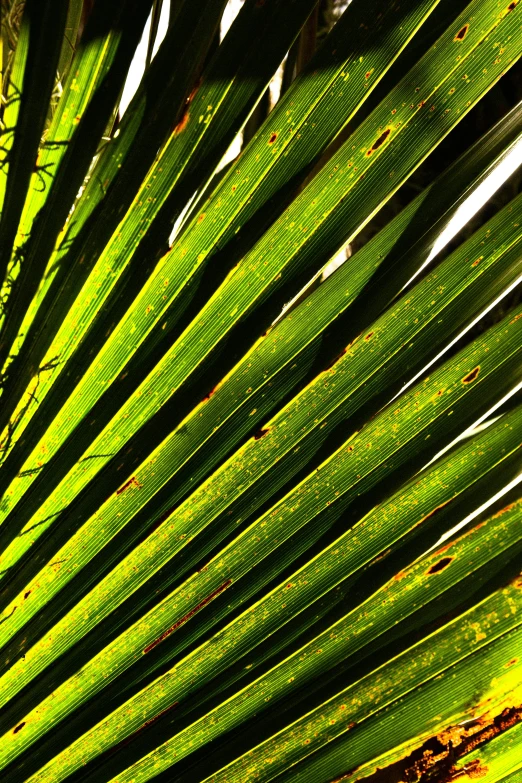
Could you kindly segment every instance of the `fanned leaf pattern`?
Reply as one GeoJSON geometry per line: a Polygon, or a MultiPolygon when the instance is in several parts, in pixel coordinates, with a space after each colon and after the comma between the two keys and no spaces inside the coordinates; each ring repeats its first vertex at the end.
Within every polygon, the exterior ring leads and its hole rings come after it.
{"type": "Polygon", "coordinates": [[[435,783],[466,777],[513,783],[520,774],[522,542],[520,485],[522,409],[514,392],[522,379],[522,309],[516,295],[494,304],[522,278],[522,197],[515,189],[462,237],[452,222],[522,143],[522,104],[516,105],[402,204],[399,197],[434,156],[442,153],[472,107],[481,106],[522,55],[520,1],[353,0],[313,54],[313,38],[329,4],[312,0],[246,0],[222,41],[219,30],[227,0],[172,1],[165,37],[152,58],[163,2],[54,0],[44,4],[26,0],[21,18],[6,16],[2,34],[6,62],[0,148],[0,431],[0,770],[8,783],[140,783],[153,779],[186,783],[328,783],[382,778],[435,783]],[[117,109],[132,58],[150,17],[143,78],[122,118],[117,109]],[[256,131],[234,161],[222,158],[255,109],[256,131]],[[354,239],[361,246],[331,276],[320,277],[327,262],[354,239]],[[265,95],[282,60],[283,92],[273,107],[265,95]],[[496,315],[478,328],[485,307],[496,315]]]}

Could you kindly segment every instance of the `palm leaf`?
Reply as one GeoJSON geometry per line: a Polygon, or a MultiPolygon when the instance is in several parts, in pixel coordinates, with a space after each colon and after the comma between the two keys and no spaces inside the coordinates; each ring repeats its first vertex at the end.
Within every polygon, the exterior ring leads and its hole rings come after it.
{"type": "Polygon", "coordinates": [[[15,47],[4,97],[0,177],[1,375],[0,554],[0,766],[5,781],[37,783],[168,780],[198,782],[379,780],[438,781],[481,774],[486,781],[517,780],[522,710],[520,683],[521,406],[505,402],[521,382],[522,309],[515,296],[499,311],[494,302],[519,284],[522,260],[522,197],[514,191],[461,237],[462,210],[515,155],[522,141],[522,103],[516,105],[403,204],[401,194],[455,134],[465,116],[495,91],[522,54],[520,3],[353,0],[290,87],[287,73],[283,94],[236,161],[220,172],[222,158],[259,103],[285,54],[305,38],[312,53],[320,7],[314,0],[247,0],[221,43],[216,37],[226,0],[173,2],[166,36],[152,59],[162,2],[27,3],[16,39],[6,23],[4,47],[15,47]],[[116,118],[120,94],[149,14],[150,30],[144,75],[123,118],[116,118]],[[398,208],[345,264],[319,284],[325,264],[397,203],[398,208]],[[475,325],[490,307],[496,315],[483,330],[475,325]]]}

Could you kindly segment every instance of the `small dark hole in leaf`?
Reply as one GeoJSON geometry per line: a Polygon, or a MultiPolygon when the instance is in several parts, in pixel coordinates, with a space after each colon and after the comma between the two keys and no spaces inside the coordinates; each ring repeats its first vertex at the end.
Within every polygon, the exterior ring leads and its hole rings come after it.
{"type": "Polygon", "coordinates": [[[23,722],[14,728],[13,733],[14,734],[15,734],[21,730],[26,724],[27,723],[23,722]]]}
{"type": "Polygon", "coordinates": [[[477,366],[468,374],[462,379],[462,383],[467,384],[471,383],[476,380],[480,370],[480,366],[477,366]]]}
{"type": "Polygon", "coordinates": [[[466,26],[462,27],[456,35],[454,40],[457,41],[462,41],[465,37],[469,29],[469,25],[464,25],[466,26]]]}
{"type": "Polygon", "coordinates": [[[430,575],[437,573],[441,571],[449,565],[453,559],[452,557],[444,557],[430,568],[427,573],[430,575]]]}
{"type": "Polygon", "coordinates": [[[391,132],[391,128],[387,128],[375,142],[373,145],[366,153],[367,156],[371,155],[375,151],[383,144],[388,137],[391,132]]]}

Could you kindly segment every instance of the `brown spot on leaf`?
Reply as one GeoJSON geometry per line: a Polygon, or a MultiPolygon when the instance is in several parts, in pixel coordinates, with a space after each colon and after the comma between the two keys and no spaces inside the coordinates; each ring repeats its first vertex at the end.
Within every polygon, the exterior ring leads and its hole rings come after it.
{"type": "Polygon", "coordinates": [[[269,139],[268,144],[273,144],[277,139],[278,135],[275,131],[274,133],[272,133],[269,139]]]}
{"type": "Polygon", "coordinates": [[[113,755],[122,748],[132,743],[137,736],[150,726],[156,723],[161,718],[176,708],[178,704],[177,700],[171,705],[152,718],[148,720],[138,729],[127,737],[100,754],[98,759],[102,759],[113,755]]]}
{"type": "Polygon", "coordinates": [[[452,557],[444,557],[436,563],[430,567],[427,572],[428,576],[433,574],[438,573],[447,567],[451,563],[454,558],[452,557]]]}
{"type": "Polygon", "coordinates": [[[202,401],[206,401],[208,400],[214,395],[218,388],[218,386],[217,384],[214,388],[209,391],[207,395],[206,394],[202,401]]]}
{"type": "MultiPolygon", "coordinates": [[[[469,722],[464,726],[450,726],[439,734],[428,738],[423,744],[396,761],[384,768],[378,768],[367,779],[369,783],[391,783],[391,781],[431,781],[439,783],[452,783],[457,780],[463,783],[471,779],[479,779],[486,775],[488,770],[478,757],[458,768],[456,764],[472,751],[513,726],[522,719],[522,711],[520,707],[511,707],[496,716],[469,722]]],[[[335,780],[341,781],[352,775],[352,770],[335,780]]]]}
{"type": "Polygon", "coordinates": [[[26,724],[26,722],[22,722],[13,729],[13,734],[15,734],[19,732],[26,724]]]}
{"type": "Polygon", "coordinates": [[[199,78],[196,83],[189,95],[187,99],[186,104],[190,104],[193,100],[195,96],[198,91],[201,84],[201,78],[199,78]]]}
{"type": "Polygon", "coordinates": [[[373,330],[372,332],[369,333],[363,338],[367,341],[369,341],[374,334],[373,330]]]}
{"type": "Polygon", "coordinates": [[[200,223],[205,219],[206,215],[206,213],[202,213],[198,216],[197,221],[199,223],[200,223]]]}
{"type": "Polygon", "coordinates": [[[198,90],[202,79],[199,79],[190,93],[185,102],[181,116],[177,124],[174,126],[173,131],[174,134],[178,134],[182,132],[186,127],[189,121],[190,116],[188,109],[198,90]]]}
{"type": "Polygon", "coordinates": [[[452,781],[460,777],[464,776],[471,779],[477,779],[486,776],[489,770],[485,765],[482,765],[480,759],[475,759],[467,764],[460,770],[456,770],[452,775],[452,781]]]}
{"type": "Polygon", "coordinates": [[[133,476],[121,487],[116,491],[116,495],[119,495],[128,489],[134,487],[140,489],[142,486],[135,476],[133,476]]]}
{"type": "Polygon", "coordinates": [[[467,384],[471,383],[476,380],[480,370],[480,366],[477,366],[469,373],[462,379],[462,383],[467,384]]]}
{"type": "Polygon", "coordinates": [[[258,440],[262,438],[268,434],[269,430],[268,428],[264,428],[266,429],[261,429],[256,432],[254,436],[254,440],[258,440]]]}
{"type": "Polygon", "coordinates": [[[461,28],[455,36],[454,41],[463,41],[466,36],[469,29],[469,24],[466,24],[461,28]]]}
{"type": "Polygon", "coordinates": [[[177,701],[162,711],[157,715],[145,722],[135,734],[137,734],[141,732],[149,726],[155,723],[162,717],[168,713],[175,709],[178,703],[177,701]]]}
{"type": "Polygon", "coordinates": [[[31,593],[30,589],[29,591],[27,591],[24,595],[24,600],[26,600],[29,596],[31,593]]]}
{"type": "Polygon", "coordinates": [[[189,121],[190,115],[188,111],[189,110],[185,110],[182,115],[179,121],[175,126],[172,132],[177,135],[183,132],[187,126],[189,121]]]}
{"type": "Polygon", "coordinates": [[[195,606],[191,610],[165,631],[155,640],[146,647],[144,648],[143,653],[146,654],[156,647],[158,645],[166,638],[190,619],[199,611],[221,593],[230,585],[232,580],[229,579],[195,606]]]}
{"type": "Polygon", "coordinates": [[[387,139],[391,132],[391,128],[387,128],[378,138],[374,143],[370,149],[366,151],[366,156],[369,156],[381,146],[387,139]]]}
{"type": "Polygon", "coordinates": [[[390,548],[376,556],[370,563],[370,565],[373,565],[377,562],[381,560],[389,555],[391,551],[391,548],[390,548]]]}
{"type": "Polygon", "coordinates": [[[433,509],[419,520],[418,524],[424,523],[426,520],[434,516],[435,515],[451,501],[447,500],[439,505],[433,509]]]}
{"type": "Polygon", "coordinates": [[[162,514],[158,518],[151,527],[148,532],[149,536],[153,532],[165,521],[166,521],[176,508],[176,506],[173,506],[166,511],[162,514]]]}

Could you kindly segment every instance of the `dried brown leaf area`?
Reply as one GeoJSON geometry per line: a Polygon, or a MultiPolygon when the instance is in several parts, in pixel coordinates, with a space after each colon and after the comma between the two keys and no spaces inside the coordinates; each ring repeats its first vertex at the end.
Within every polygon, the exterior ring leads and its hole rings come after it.
{"type": "MultiPolygon", "coordinates": [[[[522,722],[522,706],[505,707],[501,712],[494,716],[488,714],[462,725],[452,726],[436,736],[430,738],[406,757],[382,769],[378,769],[363,780],[367,783],[452,783],[456,781],[463,783],[469,780],[479,780],[486,777],[488,773],[486,765],[481,763],[480,757],[463,766],[457,766],[459,761],[491,740],[522,722]]],[[[335,780],[330,783],[339,783],[357,778],[356,770],[351,770],[335,780]]]]}

